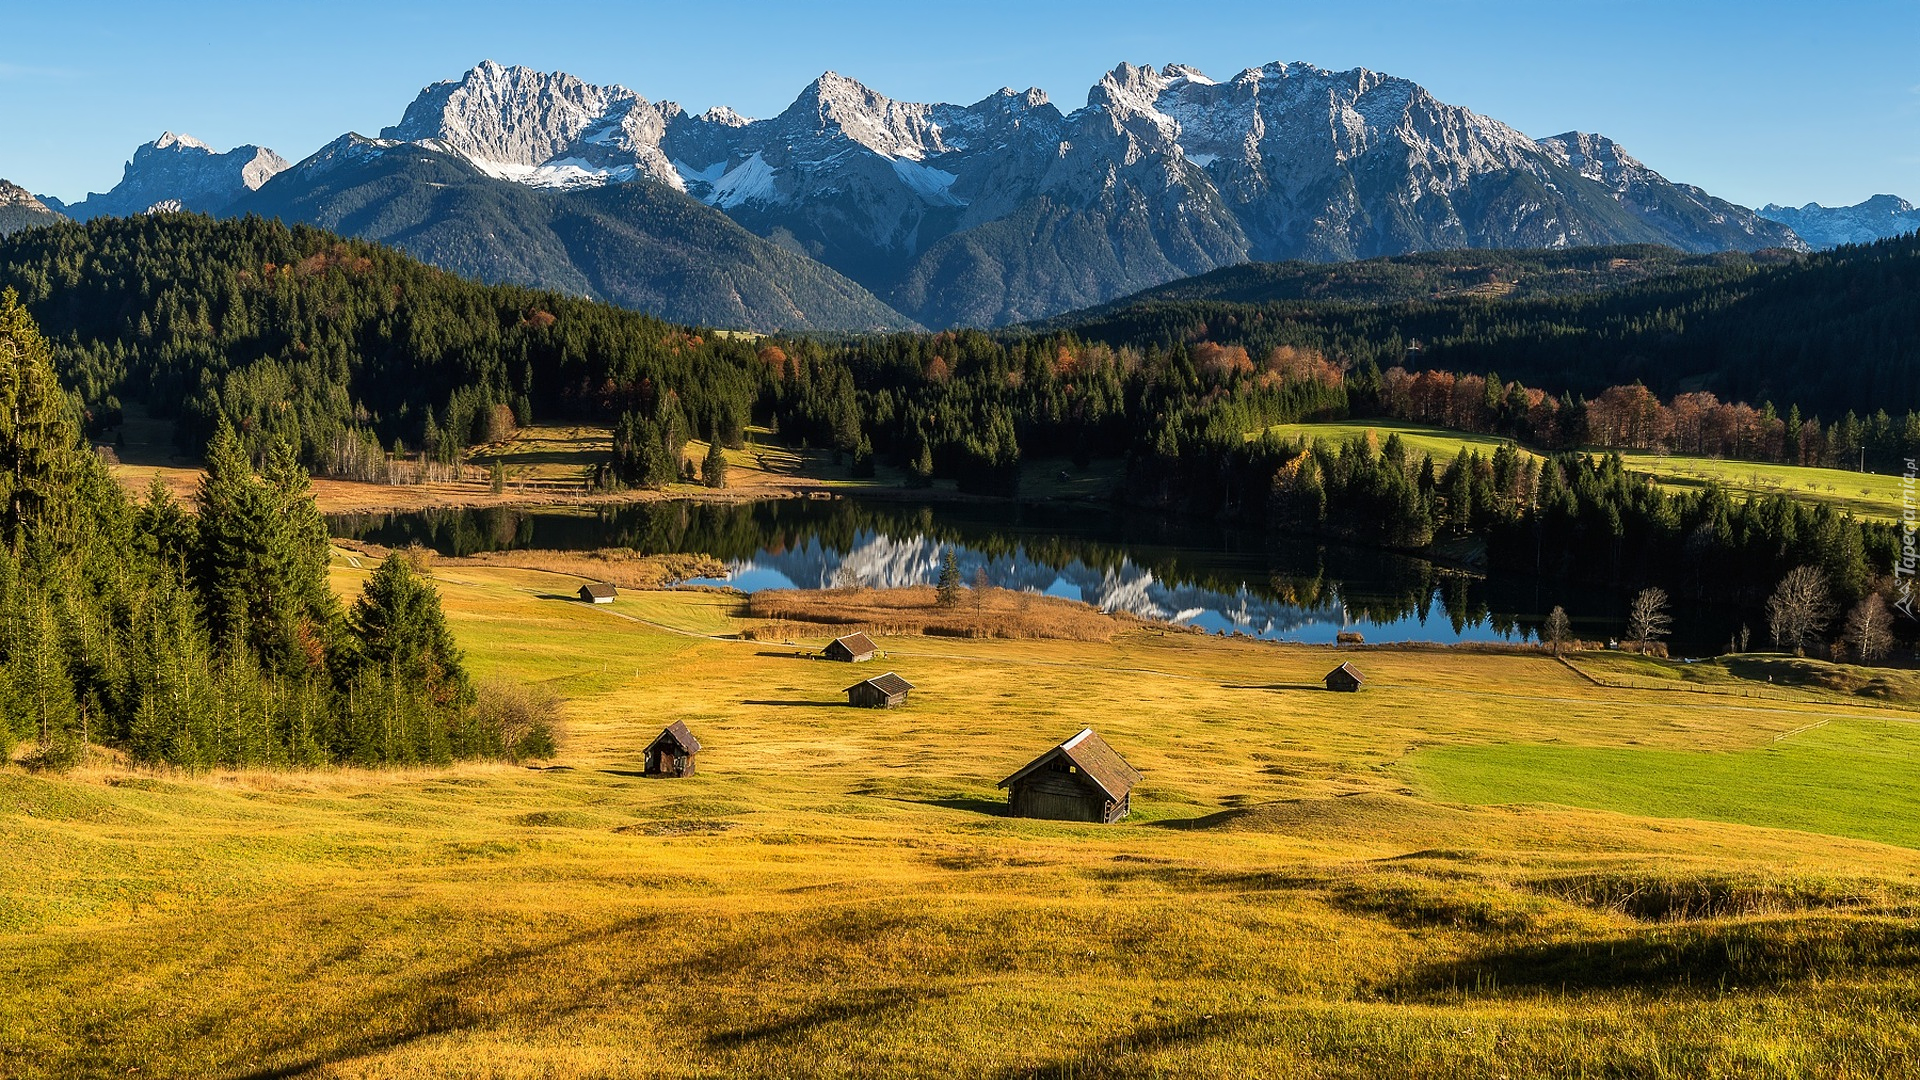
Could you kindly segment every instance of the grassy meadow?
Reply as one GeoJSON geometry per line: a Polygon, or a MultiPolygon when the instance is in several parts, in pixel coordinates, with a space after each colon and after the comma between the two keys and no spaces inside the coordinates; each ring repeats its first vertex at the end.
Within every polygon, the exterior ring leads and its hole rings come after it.
{"type": "MultiPolygon", "coordinates": [[[[1658,664],[1429,648],[1350,650],[1370,682],[1357,696],[1317,689],[1335,651],[1122,626],[1108,641],[887,636],[882,661],[857,668],[808,658],[825,637],[795,646],[731,637],[752,624],[739,598],[720,592],[629,592],[607,607],[568,601],[579,579],[549,570],[461,562],[435,570],[451,622],[477,675],[546,683],[567,698],[559,758],[533,767],[490,764],[405,772],[162,774],[97,759],[71,778],[0,770],[0,1076],[787,1076],[1184,1077],[1907,1076],[1920,1069],[1920,831],[1909,822],[1920,709],[1813,681],[1769,683],[1758,697],[1740,671],[1663,682],[1658,664]],[[1088,724],[1145,774],[1130,819],[1112,827],[1007,819],[997,780],[1088,724]],[[642,779],[641,748],[677,718],[706,744],[694,778],[642,779]],[[898,711],[846,709],[841,687],[892,668],[918,687],[898,711]]],[[[341,591],[357,590],[373,559],[341,551],[333,572],[341,591]]]]}
{"type": "MultiPolygon", "coordinates": [[[[1737,496],[1782,494],[1804,501],[1829,503],[1862,519],[1898,521],[1902,511],[1901,477],[1841,470],[1627,450],[1619,452],[1628,470],[1652,477],[1661,486],[1677,490],[1699,488],[1713,481],[1737,496]]],[[[1271,429],[1283,437],[1346,442],[1371,430],[1380,441],[1396,431],[1413,454],[1429,454],[1438,465],[1452,460],[1462,448],[1488,456],[1509,440],[1498,436],[1455,431],[1416,423],[1384,420],[1286,424],[1271,429]]]]}

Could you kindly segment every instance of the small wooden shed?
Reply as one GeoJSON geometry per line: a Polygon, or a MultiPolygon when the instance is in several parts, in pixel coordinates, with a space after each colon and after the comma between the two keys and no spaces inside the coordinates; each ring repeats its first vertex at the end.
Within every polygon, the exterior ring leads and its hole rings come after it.
{"type": "Polygon", "coordinates": [[[581,601],[596,604],[608,604],[613,603],[617,595],[617,589],[613,584],[604,582],[590,582],[581,587],[578,594],[581,601]]]}
{"type": "Polygon", "coordinates": [[[694,775],[697,755],[702,746],[682,721],[675,721],[661,732],[645,749],[643,771],[646,776],[683,777],[694,775]]]}
{"type": "Polygon", "coordinates": [[[877,647],[866,634],[859,632],[834,639],[825,649],[823,655],[830,660],[857,663],[871,660],[877,655],[877,647]]]}
{"type": "Polygon", "coordinates": [[[1138,783],[1142,775],[1129,765],[1090,727],[1045,753],[999,784],[1008,790],[1009,812],[1012,816],[1101,823],[1114,823],[1129,814],[1131,788],[1138,783]]]}
{"type": "Polygon", "coordinates": [[[1355,692],[1360,689],[1364,681],[1363,676],[1349,663],[1344,662],[1324,676],[1325,688],[1330,691],[1355,692]]]}
{"type": "Polygon", "coordinates": [[[856,707],[873,708],[892,708],[905,702],[912,685],[892,671],[883,675],[857,683],[846,688],[849,704],[856,707]]]}

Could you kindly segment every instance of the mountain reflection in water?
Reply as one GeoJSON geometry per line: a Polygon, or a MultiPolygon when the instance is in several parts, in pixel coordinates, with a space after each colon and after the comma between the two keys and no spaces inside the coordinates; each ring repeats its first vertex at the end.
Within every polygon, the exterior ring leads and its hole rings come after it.
{"type": "Polygon", "coordinates": [[[730,567],[727,577],[710,581],[744,590],[831,587],[848,572],[870,587],[934,584],[945,550],[954,549],[965,583],[984,569],[989,584],[1081,600],[1106,610],[1272,639],[1330,643],[1342,629],[1359,630],[1370,641],[1531,641],[1546,610],[1565,604],[1581,637],[1617,636],[1618,597],[1534,581],[1506,582],[1450,571],[1425,560],[1365,548],[1181,522],[1099,508],[969,504],[926,506],[835,500],[784,500],[745,503],[655,502],[577,510],[455,510],[335,517],[334,535],[393,546],[417,543],[451,556],[498,550],[629,548],[648,554],[691,552],[712,555],[730,567]]]}

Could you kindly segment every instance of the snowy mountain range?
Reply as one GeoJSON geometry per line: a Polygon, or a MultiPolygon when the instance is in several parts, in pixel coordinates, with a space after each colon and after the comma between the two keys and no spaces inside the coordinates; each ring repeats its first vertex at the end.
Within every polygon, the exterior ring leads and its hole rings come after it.
{"type": "Polygon", "coordinates": [[[1853,206],[1827,208],[1813,202],[1797,208],[1769,204],[1758,211],[1761,216],[1788,226],[1812,247],[1823,250],[1847,244],[1864,244],[1920,230],[1920,210],[1905,200],[1891,195],[1881,194],[1853,206]]]}
{"type": "MultiPolygon", "coordinates": [[[[971,105],[903,103],[831,71],[813,82],[778,116],[753,121],[722,107],[695,114],[630,90],[488,61],[423,91],[376,140],[351,135],[293,166],[254,146],[217,156],[206,146],[171,134],[139,150],[116,189],[66,209],[75,216],[141,212],[167,199],[214,213],[266,208],[412,248],[407,235],[429,228],[447,240],[417,254],[463,273],[585,291],[675,315],[672,296],[627,297],[601,285],[576,261],[597,225],[568,215],[583,193],[633,186],[659,194],[641,201],[654,213],[678,199],[716,212],[747,232],[858,284],[900,325],[994,325],[1039,318],[1247,260],[1342,260],[1429,250],[1659,243],[1694,252],[1805,246],[1787,225],[1660,176],[1605,137],[1576,131],[1537,140],[1467,109],[1439,102],[1416,83],[1362,69],[1336,73],[1306,64],[1272,63],[1217,82],[1192,67],[1119,65],[1090,89],[1085,106],[1063,113],[1041,91],[1003,89],[971,105]],[[382,157],[442,171],[449,160],[471,168],[463,199],[436,218],[437,194],[410,188],[404,171],[382,157]],[[529,260],[502,237],[525,231],[491,203],[527,206],[530,191],[558,232],[526,241],[561,254],[529,260]],[[342,167],[379,173],[373,188],[343,182],[342,167]],[[485,182],[512,186],[523,194],[482,195],[485,182]]],[[[747,326],[832,325],[843,317],[774,312],[747,326]]],[[[867,304],[835,302],[858,330],[879,326],[867,304]]],[[[683,210],[667,217],[707,232],[721,225],[683,210]]],[[[619,228],[652,237],[654,220],[632,219],[619,228]]]]}

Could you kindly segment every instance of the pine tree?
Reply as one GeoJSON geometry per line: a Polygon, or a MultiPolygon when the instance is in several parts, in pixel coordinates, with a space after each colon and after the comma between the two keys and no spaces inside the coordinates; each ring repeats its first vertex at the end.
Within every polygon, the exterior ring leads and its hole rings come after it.
{"type": "Polygon", "coordinates": [[[937,584],[937,602],[941,608],[953,608],[959,604],[961,585],[961,574],[955,550],[947,547],[943,556],[937,584]]]}
{"type": "Polygon", "coordinates": [[[726,488],[729,467],[719,440],[715,439],[709,443],[708,449],[701,466],[701,479],[704,485],[710,488],[726,488]]]}
{"type": "Polygon", "coordinates": [[[396,552],[381,562],[353,606],[348,618],[357,638],[356,666],[360,672],[374,672],[403,686],[420,689],[435,705],[459,705],[471,700],[471,691],[461,656],[446,625],[438,594],[422,567],[407,552],[396,552]]]}
{"type": "Polygon", "coordinates": [[[44,523],[56,527],[63,523],[49,519],[72,483],[78,462],[79,429],[69,401],[54,374],[48,345],[12,288],[0,293],[0,499],[4,500],[5,541],[17,551],[30,527],[44,523]]]}

